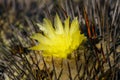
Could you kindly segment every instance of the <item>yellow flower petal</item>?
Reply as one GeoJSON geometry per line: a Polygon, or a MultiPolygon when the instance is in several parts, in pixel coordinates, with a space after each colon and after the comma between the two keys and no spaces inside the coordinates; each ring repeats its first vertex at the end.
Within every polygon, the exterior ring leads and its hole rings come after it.
{"type": "Polygon", "coordinates": [[[32,36],[30,37],[38,41],[43,44],[49,44],[50,43],[50,39],[46,37],[39,33],[37,33],[32,36]]]}
{"type": "Polygon", "coordinates": [[[56,31],[56,33],[61,34],[64,32],[62,23],[58,15],[56,14],[54,21],[55,23],[54,24],[56,31]]]}
{"type": "Polygon", "coordinates": [[[69,32],[69,16],[64,22],[65,30],[66,34],[70,33],[69,32]]]}
{"type": "Polygon", "coordinates": [[[38,24],[37,24],[39,27],[44,33],[44,35],[49,36],[47,37],[51,37],[50,38],[55,36],[54,27],[53,29],[52,24],[50,20],[49,19],[45,19],[44,18],[43,23],[42,25],[38,24]]]}
{"type": "Polygon", "coordinates": [[[79,23],[76,17],[72,22],[70,28],[70,33],[71,35],[78,30],[79,30],[79,23]]]}
{"type": "Polygon", "coordinates": [[[40,44],[37,45],[30,48],[28,49],[33,50],[46,50],[47,48],[47,46],[40,44]]]}

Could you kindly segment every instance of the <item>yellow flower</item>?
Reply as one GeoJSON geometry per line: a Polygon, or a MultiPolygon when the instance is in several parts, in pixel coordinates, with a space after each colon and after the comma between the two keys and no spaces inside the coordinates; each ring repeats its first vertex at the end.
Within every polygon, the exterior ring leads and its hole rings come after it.
{"type": "Polygon", "coordinates": [[[43,34],[39,33],[36,33],[32,36],[30,37],[38,41],[39,43],[39,44],[35,46],[30,48],[32,50],[39,50],[43,51],[43,56],[51,56],[55,57],[66,58],[68,54],[72,53],[75,49],[77,49],[82,42],[82,41],[86,39],[87,38],[83,35],[85,34],[80,34],[79,25],[78,19],[76,18],[73,20],[71,24],[70,25],[69,18],[67,18],[64,22],[64,23],[63,25],[58,15],[56,15],[54,21],[54,29],[53,26],[50,20],[45,18],[42,24],[37,24],[40,28],[42,32],[43,30],[43,34]]]}

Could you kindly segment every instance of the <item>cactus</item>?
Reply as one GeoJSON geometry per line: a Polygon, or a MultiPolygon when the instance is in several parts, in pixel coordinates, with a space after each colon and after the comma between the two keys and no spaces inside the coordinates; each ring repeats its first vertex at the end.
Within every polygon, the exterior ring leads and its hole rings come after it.
{"type": "Polygon", "coordinates": [[[1,0],[0,3],[0,59],[0,80],[119,80],[120,78],[120,54],[119,56],[120,50],[120,19],[119,21],[120,13],[120,1],[118,0],[63,0],[1,0]],[[42,56],[42,51],[33,51],[28,48],[35,45],[39,43],[29,37],[33,35],[33,34],[38,33],[45,34],[39,28],[36,23],[40,23],[44,22],[43,19],[46,18],[50,20],[53,25],[54,23],[54,18],[57,12],[60,18],[62,23],[64,23],[64,20],[70,17],[70,23],[76,17],[78,18],[79,24],[79,29],[81,30],[80,34],[84,34],[86,36],[87,40],[82,42],[80,46],[65,58],[60,58],[53,56],[45,56],[47,57],[42,56]]]}

